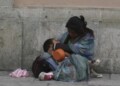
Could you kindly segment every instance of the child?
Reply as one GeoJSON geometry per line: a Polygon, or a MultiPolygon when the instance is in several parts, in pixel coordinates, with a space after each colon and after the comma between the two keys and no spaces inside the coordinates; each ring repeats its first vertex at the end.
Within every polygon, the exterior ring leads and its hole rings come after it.
{"type": "MultiPolygon", "coordinates": [[[[53,39],[55,38],[52,38],[48,39],[44,42],[43,47],[44,52],[48,53],[53,56],[50,57],[54,57],[55,60],[60,63],[60,62],[64,60],[65,57],[69,56],[72,52],[69,47],[64,44],[62,44],[57,40],[53,39]],[[57,54],[56,56],[58,56],[56,57],[60,59],[58,59],[57,60],[54,54],[57,54]],[[61,55],[61,52],[63,54],[64,52],[64,55],[61,55]]],[[[53,72],[45,73],[46,72],[41,72],[39,75],[39,79],[42,80],[49,80],[53,79],[53,75],[54,77],[53,72]]]]}
{"type": "Polygon", "coordinates": [[[54,39],[55,38],[52,38],[48,39],[44,42],[43,47],[44,51],[47,52],[53,56],[55,60],[56,59],[58,61],[64,60],[62,59],[65,58],[65,56],[68,56],[73,53],[72,51],[68,46],[68,45],[60,43],[59,41],[54,39]]]}

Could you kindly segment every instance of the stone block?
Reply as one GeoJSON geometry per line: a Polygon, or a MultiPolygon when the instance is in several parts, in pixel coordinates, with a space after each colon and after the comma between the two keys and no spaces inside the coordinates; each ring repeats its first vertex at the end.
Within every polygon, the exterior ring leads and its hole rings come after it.
{"type": "Polygon", "coordinates": [[[14,1],[15,0],[0,0],[0,7],[13,7],[14,1]]]}
{"type": "Polygon", "coordinates": [[[120,59],[119,58],[115,59],[117,58],[112,58],[114,59],[113,62],[114,60],[113,65],[113,73],[115,73],[119,74],[120,72],[120,59]]]}
{"type": "Polygon", "coordinates": [[[119,53],[120,49],[120,44],[119,46],[120,38],[120,29],[119,28],[120,26],[117,22],[116,24],[110,23],[104,23],[103,25],[103,22],[100,26],[99,35],[96,35],[96,38],[100,40],[96,40],[98,41],[96,45],[97,47],[96,52],[96,56],[97,56],[101,58],[118,58],[120,55],[119,53]]]}
{"type": "Polygon", "coordinates": [[[106,73],[110,74],[114,73],[113,70],[113,59],[105,58],[104,59],[98,58],[102,61],[101,62],[98,66],[94,66],[95,71],[99,73],[106,73]]]}
{"type": "Polygon", "coordinates": [[[89,9],[85,8],[87,9],[82,9],[82,15],[84,15],[86,19],[86,21],[98,22],[101,21],[101,10],[99,9],[93,9],[87,8],[89,9]]]}
{"type": "Polygon", "coordinates": [[[47,8],[43,8],[42,18],[44,18],[41,20],[46,21],[58,22],[56,21],[62,22],[67,21],[67,20],[72,14],[71,15],[71,10],[66,8],[65,9],[59,8],[50,8],[52,9],[47,8]],[[57,10],[57,11],[56,12],[56,10],[57,10]]]}
{"type": "Polygon", "coordinates": [[[10,12],[6,12],[7,8],[6,11],[4,8],[4,11],[0,11],[0,70],[10,70],[15,69],[19,67],[21,67],[21,54],[22,46],[21,48],[22,42],[22,26],[19,18],[15,16],[17,16],[18,15],[16,11],[10,10],[8,11],[10,12]],[[16,15],[13,17],[11,17],[11,15],[16,15]],[[3,14],[4,12],[4,16],[3,14]]]}
{"type": "Polygon", "coordinates": [[[104,22],[110,22],[115,23],[116,22],[120,22],[120,10],[118,9],[105,9],[101,10],[101,17],[102,15],[101,20],[104,22]]]}

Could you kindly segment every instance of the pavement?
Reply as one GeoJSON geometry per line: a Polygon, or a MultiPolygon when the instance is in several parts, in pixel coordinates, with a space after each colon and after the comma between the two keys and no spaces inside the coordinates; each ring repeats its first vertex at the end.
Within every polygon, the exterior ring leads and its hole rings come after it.
{"type": "Polygon", "coordinates": [[[120,74],[103,74],[103,78],[92,78],[88,81],[74,82],[70,82],[54,81],[55,80],[47,81],[39,81],[39,80],[34,78],[32,75],[28,77],[24,78],[14,78],[9,76],[9,73],[11,72],[5,71],[0,71],[0,86],[120,86],[120,74]]]}

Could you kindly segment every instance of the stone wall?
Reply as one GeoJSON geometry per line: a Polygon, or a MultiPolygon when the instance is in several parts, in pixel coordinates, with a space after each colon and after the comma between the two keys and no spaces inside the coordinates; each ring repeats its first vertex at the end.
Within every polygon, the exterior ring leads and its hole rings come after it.
{"type": "Polygon", "coordinates": [[[119,8],[120,6],[120,0],[13,0],[15,1],[14,5],[17,7],[27,7],[25,6],[34,7],[87,7],[88,8],[93,7],[97,8],[95,7],[100,8],[119,8]]]}
{"type": "Polygon", "coordinates": [[[96,68],[99,72],[108,73],[120,73],[120,44],[120,9],[96,8],[81,8],[75,7],[77,8],[63,7],[35,7],[31,8],[27,7],[23,8],[15,8],[12,3],[14,1],[10,0],[7,0],[7,2],[4,2],[4,0],[0,0],[5,4],[0,4],[0,70],[12,70],[20,67],[25,68],[30,70],[31,68],[32,63],[36,56],[38,56],[42,51],[42,45],[44,41],[48,38],[52,37],[56,37],[58,36],[65,31],[66,31],[65,24],[70,17],[76,15],[76,16],[83,15],[84,15],[88,23],[88,27],[94,30],[96,39],[95,40],[95,58],[100,58],[102,61],[100,65],[100,68],[96,68]]]}

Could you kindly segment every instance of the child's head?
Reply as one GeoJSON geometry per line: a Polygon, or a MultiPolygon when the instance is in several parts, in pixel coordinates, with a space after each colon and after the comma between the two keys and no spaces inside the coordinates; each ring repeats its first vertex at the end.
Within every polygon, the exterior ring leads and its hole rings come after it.
{"type": "Polygon", "coordinates": [[[49,39],[48,39],[44,42],[43,47],[44,52],[48,52],[48,50],[51,49],[49,48],[53,46],[53,40],[55,39],[51,38],[49,39]]]}
{"type": "Polygon", "coordinates": [[[43,45],[43,50],[46,52],[48,52],[49,49],[53,50],[54,46],[54,44],[59,43],[59,41],[54,39],[55,38],[50,38],[46,40],[43,45]]]}
{"type": "Polygon", "coordinates": [[[62,61],[64,59],[65,55],[65,54],[64,50],[60,49],[53,50],[55,49],[54,46],[55,44],[59,43],[59,41],[54,39],[55,38],[51,38],[49,39],[48,39],[44,42],[43,47],[44,52],[48,52],[48,53],[52,54],[52,55],[56,61],[62,61]]]}

